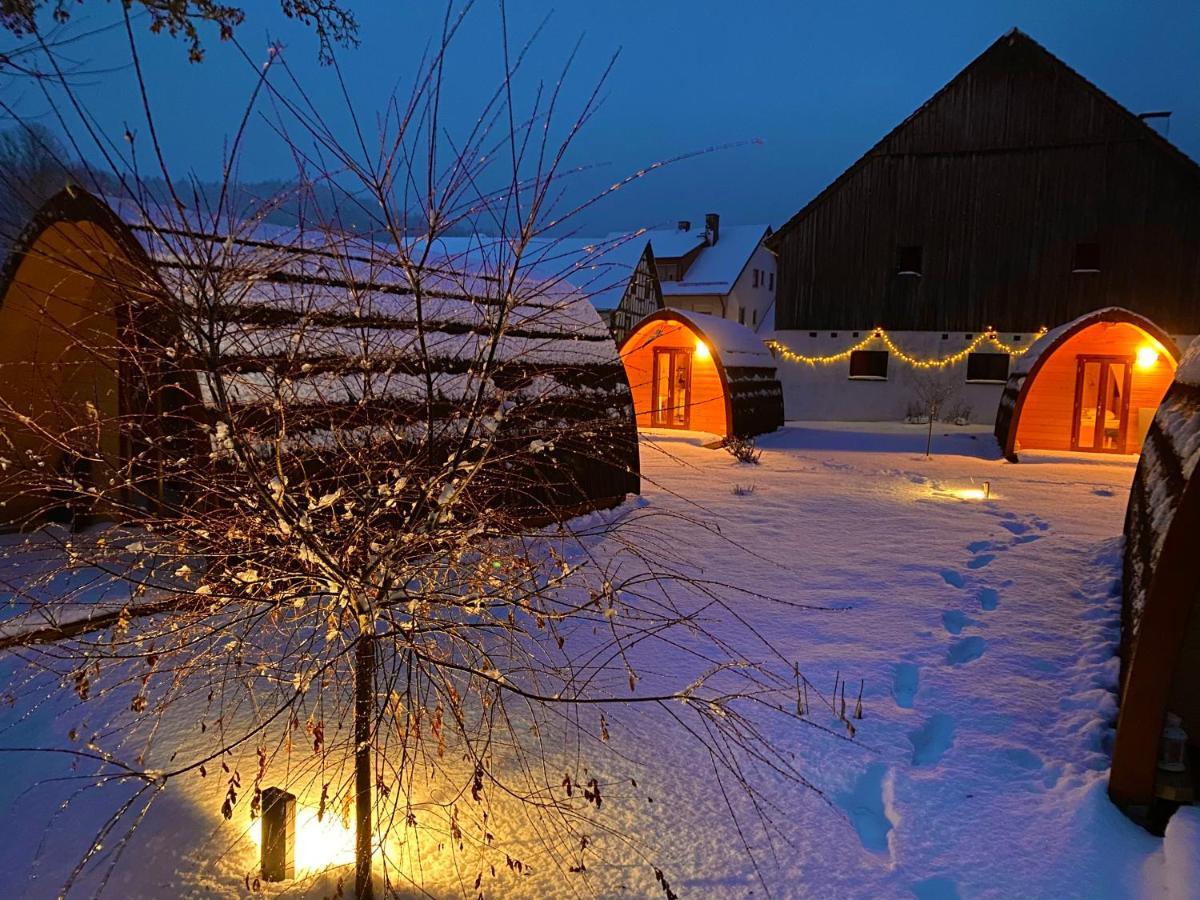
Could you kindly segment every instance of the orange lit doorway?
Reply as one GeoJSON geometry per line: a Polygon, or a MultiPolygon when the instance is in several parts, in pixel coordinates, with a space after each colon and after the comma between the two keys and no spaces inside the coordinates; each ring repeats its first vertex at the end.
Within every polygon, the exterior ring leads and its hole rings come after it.
{"type": "Polygon", "coordinates": [[[652,425],[656,427],[687,429],[690,423],[691,368],[691,350],[679,348],[654,348],[653,362],[652,425]]]}
{"type": "Polygon", "coordinates": [[[1133,360],[1130,356],[1082,356],[1077,357],[1077,374],[1071,448],[1078,451],[1126,453],[1133,360]]]}

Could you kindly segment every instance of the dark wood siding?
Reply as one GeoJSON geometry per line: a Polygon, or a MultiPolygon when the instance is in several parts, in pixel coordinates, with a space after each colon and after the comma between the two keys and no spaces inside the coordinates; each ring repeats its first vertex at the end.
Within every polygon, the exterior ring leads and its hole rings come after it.
{"type": "Polygon", "coordinates": [[[1008,331],[1029,331],[1067,321],[1104,306],[1122,306],[1147,316],[1171,333],[1200,333],[1200,168],[1139,120],[1024,35],[1006,35],[808,205],[771,240],[779,265],[777,324],[780,329],[843,329],[881,326],[896,330],[977,331],[989,326],[1008,331]],[[922,277],[895,275],[897,247],[921,246],[922,277]],[[1072,273],[1076,249],[1081,242],[1099,245],[1100,272],[1072,273]]]}

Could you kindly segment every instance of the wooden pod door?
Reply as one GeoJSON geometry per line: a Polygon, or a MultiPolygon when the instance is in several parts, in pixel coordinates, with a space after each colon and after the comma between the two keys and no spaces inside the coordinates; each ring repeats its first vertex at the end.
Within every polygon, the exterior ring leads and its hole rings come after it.
{"type": "Polygon", "coordinates": [[[691,367],[692,351],[688,349],[655,347],[653,351],[652,389],[651,394],[652,403],[651,414],[652,425],[656,427],[688,429],[690,425],[690,406],[692,402],[691,367]]]}
{"type": "Polygon", "coordinates": [[[1132,357],[1079,355],[1077,359],[1077,367],[1071,450],[1126,454],[1128,442],[1130,399],[1133,362],[1132,357]]]}

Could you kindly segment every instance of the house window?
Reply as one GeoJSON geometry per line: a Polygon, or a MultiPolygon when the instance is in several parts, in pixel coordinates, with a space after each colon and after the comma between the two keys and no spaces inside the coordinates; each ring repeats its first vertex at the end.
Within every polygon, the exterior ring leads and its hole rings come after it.
{"type": "Polygon", "coordinates": [[[659,263],[658,266],[660,280],[665,281],[673,281],[677,280],[677,269],[676,265],[659,263]]]}
{"type": "Polygon", "coordinates": [[[771,272],[769,275],[769,281],[768,290],[773,292],[775,285],[775,273],[771,272]]]}
{"type": "Polygon", "coordinates": [[[922,247],[918,245],[910,245],[897,247],[896,264],[896,274],[904,276],[920,276],[922,272],[922,247]]]}
{"type": "Polygon", "coordinates": [[[1006,353],[984,352],[973,352],[968,355],[966,380],[970,382],[991,383],[1005,383],[1008,378],[1010,356],[1006,353]]]}
{"type": "Polygon", "coordinates": [[[1080,243],[1075,246],[1072,268],[1072,273],[1098,273],[1100,269],[1100,246],[1096,243],[1080,243]]]}
{"type": "Polygon", "coordinates": [[[756,309],[752,311],[752,324],[756,326],[758,324],[757,313],[756,309]]]}
{"type": "Polygon", "coordinates": [[[760,270],[756,268],[753,271],[753,282],[752,286],[756,289],[759,285],[760,277],[760,270]]]}
{"type": "Polygon", "coordinates": [[[887,380],[888,359],[889,355],[888,351],[868,350],[859,350],[851,352],[849,376],[851,379],[882,380],[887,380]]]}
{"type": "Polygon", "coordinates": [[[739,324],[745,325],[745,309],[743,306],[739,306],[738,311],[738,318],[739,324]]]}

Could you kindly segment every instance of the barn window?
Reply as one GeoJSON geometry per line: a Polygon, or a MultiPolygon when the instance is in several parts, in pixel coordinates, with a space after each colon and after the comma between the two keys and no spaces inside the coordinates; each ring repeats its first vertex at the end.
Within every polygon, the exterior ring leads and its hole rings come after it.
{"type": "Polygon", "coordinates": [[[745,325],[745,309],[743,306],[739,306],[738,311],[738,318],[739,324],[745,325]]]}
{"type": "Polygon", "coordinates": [[[1072,269],[1072,273],[1098,273],[1100,269],[1100,246],[1096,243],[1080,243],[1075,246],[1072,269]]]}
{"type": "Polygon", "coordinates": [[[775,273],[772,271],[769,275],[769,280],[768,291],[774,291],[775,283],[775,273]]]}
{"type": "Polygon", "coordinates": [[[984,352],[973,352],[968,355],[966,380],[970,382],[991,383],[1003,383],[1007,381],[1010,361],[1010,356],[1006,353],[984,352]]]}
{"type": "Polygon", "coordinates": [[[887,380],[888,356],[888,351],[870,350],[856,350],[851,353],[849,377],[853,379],[878,380],[887,380]]]}
{"type": "Polygon", "coordinates": [[[922,247],[918,245],[910,245],[897,247],[896,264],[896,274],[904,276],[920,276],[922,272],[922,247]]]}
{"type": "Polygon", "coordinates": [[[758,325],[757,313],[756,309],[752,311],[752,325],[758,325]]]}
{"type": "Polygon", "coordinates": [[[753,287],[755,288],[759,287],[760,279],[760,270],[756,268],[753,271],[753,287]]]}

